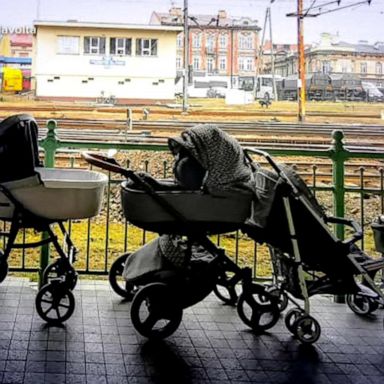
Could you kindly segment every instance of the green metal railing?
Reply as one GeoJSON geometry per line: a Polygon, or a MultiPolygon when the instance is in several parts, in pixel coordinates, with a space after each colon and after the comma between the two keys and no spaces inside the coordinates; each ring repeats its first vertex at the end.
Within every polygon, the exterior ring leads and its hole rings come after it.
{"type": "MultiPolygon", "coordinates": [[[[317,181],[316,165],[313,165],[312,188],[315,192],[326,191],[333,194],[333,214],[338,217],[345,217],[345,199],[346,193],[356,193],[360,194],[361,221],[364,222],[364,195],[369,193],[381,196],[380,214],[384,211],[384,186],[383,169],[378,169],[379,180],[378,185],[368,189],[364,187],[364,169],[360,169],[360,185],[352,187],[345,186],[345,165],[347,161],[355,159],[384,159],[384,153],[374,153],[367,151],[350,151],[344,144],[344,135],[342,131],[333,131],[329,149],[321,150],[272,149],[267,151],[273,156],[282,157],[302,157],[318,159],[327,159],[332,161],[332,185],[318,186],[317,181]]],[[[46,137],[39,142],[45,152],[45,167],[54,167],[57,153],[63,150],[102,150],[115,149],[128,152],[133,150],[148,151],[169,151],[165,145],[143,144],[139,143],[75,141],[61,141],[57,134],[57,124],[53,119],[47,122],[48,131],[46,137]]],[[[88,274],[107,274],[109,261],[109,236],[110,224],[109,212],[111,203],[109,199],[111,188],[120,181],[110,178],[106,207],[105,238],[104,261],[102,269],[94,269],[91,265],[90,249],[92,235],[90,219],[86,231],[86,257],[85,268],[79,271],[88,274]]],[[[121,222],[123,246],[120,253],[126,252],[132,226],[125,222],[121,222]]],[[[40,271],[45,268],[49,261],[49,249],[46,245],[41,251],[40,264],[40,271]]],[[[239,235],[236,233],[234,256],[237,262],[239,252],[239,235]]],[[[19,267],[13,267],[12,270],[34,270],[25,266],[24,253],[19,267]]],[[[255,242],[252,265],[256,275],[257,257],[257,246],[255,242]]],[[[340,239],[344,239],[344,227],[339,225],[335,229],[337,235],[340,239]]],[[[147,240],[147,235],[144,230],[142,238],[143,243],[147,240]]],[[[165,177],[167,172],[167,165],[164,161],[163,168],[165,177]]],[[[144,164],[144,169],[148,170],[148,162],[144,164]]],[[[217,243],[222,242],[218,236],[217,243]]],[[[68,228],[71,232],[71,223],[68,228]]]]}

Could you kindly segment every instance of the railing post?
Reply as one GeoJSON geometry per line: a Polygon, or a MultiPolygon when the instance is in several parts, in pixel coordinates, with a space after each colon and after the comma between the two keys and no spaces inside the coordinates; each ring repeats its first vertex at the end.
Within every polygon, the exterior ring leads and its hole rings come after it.
{"type": "MultiPolygon", "coordinates": [[[[345,161],[348,157],[348,150],[345,149],[343,140],[344,138],[344,133],[340,130],[333,130],[332,135],[333,140],[330,150],[330,156],[332,160],[333,191],[334,189],[333,200],[334,201],[333,212],[334,216],[339,217],[345,217],[345,161]]],[[[336,224],[336,235],[340,240],[344,240],[344,225],[336,224]]],[[[334,298],[335,302],[340,303],[344,303],[345,299],[343,295],[336,295],[334,298]]]]}
{"type": "MultiPolygon", "coordinates": [[[[59,146],[59,141],[56,130],[57,128],[57,122],[54,120],[49,120],[47,123],[47,130],[48,128],[47,136],[40,142],[40,146],[44,149],[45,155],[44,163],[45,167],[49,168],[53,168],[55,165],[55,157],[56,151],[59,146]]],[[[39,280],[39,286],[41,287],[43,280],[43,273],[45,269],[48,265],[50,256],[49,243],[41,247],[40,261],[39,280]]],[[[49,235],[45,232],[42,233],[42,239],[46,239],[49,235]]]]}
{"type": "Polygon", "coordinates": [[[44,148],[45,154],[45,167],[52,168],[55,166],[55,155],[56,151],[59,146],[59,139],[57,135],[57,122],[54,120],[49,120],[47,123],[47,130],[48,128],[47,136],[41,141],[40,145],[44,148]]]}

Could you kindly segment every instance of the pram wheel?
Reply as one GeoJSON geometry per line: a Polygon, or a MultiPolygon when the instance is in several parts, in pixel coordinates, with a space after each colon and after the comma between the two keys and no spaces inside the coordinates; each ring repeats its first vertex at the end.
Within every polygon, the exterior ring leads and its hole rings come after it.
{"type": "Polygon", "coordinates": [[[53,281],[53,282],[45,285],[39,290],[35,301],[36,309],[40,317],[45,321],[52,324],[59,324],[70,318],[74,311],[75,305],[75,301],[73,293],[67,287],[64,282],[53,281]]]}
{"type": "Polygon", "coordinates": [[[0,263],[0,283],[4,281],[8,273],[8,262],[6,260],[2,260],[0,263]]]}
{"type": "Polygon", "coordinates": [[[295,335],[302,343],[306,344],[310,344],[314,343],[319,339],[321,332],[321,327],[316,319],[308,315],[303,315],[297,319],[293,325],[295,329],[295,335]]]}
{"type": "Polygon", "coordinates": [[[76,272],[74,268],[69,264],[67,260],[63,261],[62,259],[58,259],[46,267],[43,273],[43,285],[50,283],[53,279],[57,279],[58,277],[65,276],[65,282],[67,285],[68,289],[72,290],[76,287],[78,277],[76,272]],[[65,262],[68,265],[64,265],[65,262]]]}
{"type": "Polygon", "coordinates": [[[125,267],[125,263],[130,254],[124,254],[116,259],[111,266],[108,277],[111,286],[114,292],[120,296],[128,300],[132,300],[134,296],[135,292],[135,286],[125,281],[122,275],[125,267]]]}
{"type": "Polygon", "coordinates": [[[236,279],[235,272],[227,270],[222,270],[218,276],[216,284],[213,291],[217,297],[225,303],[229,305],[235,305],[238,299],[238,294],[237,294],[235,286],[238,279],[236,279]],[[236,280],[236,282],[233,281],[236,280]]]}
{"type": "Polygon", "coordinates": [[[275,286],[272,286],[267,288],[268,293],[269,293],[274,296],[277,297],[278,301],[278,307],[280,312],[282,312],[287,308],[288,304],[288,297],[286,293],[282,290],[279,288],[275,286]]]}
{"type": "Polygon", "coordinates": [[[277,299],[266,291],[264,287],[257,284],[251,284],[240,296],[237,305],[237,311],[242,321],[256,332],[260,333],[273,327],[279,319],[280,313],[277,299]]]}
{"type": "Polygon", "coordinates": [[[285,320],[285,324],[287,328],[291,333],[295,335],[296,329],[294,326],[295,323],[299,317],[304,316],[305,312],[302,309],[298,308],[292,308],[286,313],[285,320]]]}
{"type": "Polygon", "coordinates": [[[378,307],[379,305],[378,301],[364,295],[358,294],[348,294],[346,297],[346,301],[350,309],[355,313],[359,315],[368,315],[375,311],[378,307]]]}
{"type": "Polygon", "coordinates": [[[151,283],[141,288],[134,297],[131,308],[131,320],[136,330],[144,337],[162,339],[167,337],[174,333],[181,323],[183,311],[174,298],[170,289],[166,284],[160,283],[151,283]]]}

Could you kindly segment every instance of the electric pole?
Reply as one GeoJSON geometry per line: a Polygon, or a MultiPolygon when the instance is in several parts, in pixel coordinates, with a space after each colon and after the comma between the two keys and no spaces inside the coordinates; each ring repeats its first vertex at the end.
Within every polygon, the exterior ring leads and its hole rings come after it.
{"type": "Polygon", "coordinates": [[[258,58],[256,68],[255,87],[255,98],[257,97],[258,85],[258,83],[259,79],[258,79],[260,72],[261,63],[263,59],[263,53],[265,34],[268,17],[269,9],[267,7],[265,17],[263,30],[262,37],[259,48],[258,58]]]}
{"type": "Polygon", "coordinates": [[[306,91],[305,68],[304,42],[303,31],[304,20],[303,7],[303,0],[297,0],[297,29],[298,37],[298,78],[297,85],[298,107],[298,119],[301,123],[305,121],[305,107],[306,91]]]}
{"type": "Polygon", "coordinates": [[[184,66],[183,89],[183,112],[187,112],[188,108],[188,94],[189,72],[189,39],[188,16],[188,0],[184,0],[184,32],[183,30],[184,36],[184,66]]]}
{"type": "Polygon", "coordinates": [[[270,54],[271,52],[271,69],[272,73],[273,91],[273,100],[275,100],[275,102],[278,98],[277,95],[277,91],[275,75],[275,65],[274,50],[273,46],[272,27],[271,10],[269,7],[269,23],[270,35],[271,49],[270,54]]]}

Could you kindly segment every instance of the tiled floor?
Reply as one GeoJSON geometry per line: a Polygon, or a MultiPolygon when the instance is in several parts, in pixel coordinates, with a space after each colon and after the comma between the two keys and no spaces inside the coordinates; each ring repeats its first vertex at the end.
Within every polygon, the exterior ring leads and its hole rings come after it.
{"type": "Polygon", "coordinates": [[[360,318],[351,312],[345,305],[333,303],[330,298],[313,298],[313,314],[320,322],[323,331],[320,340],[313,346],[303,346],[285,329],[283,317],[270,333],[256,336],[239,319],[235,308],[224,305],[214,296],[185,311],[182,324],[176,333],[163,342],[151,343],[137,334],[131,324],[129,314],[130,304],[123,301],[109,289],[106,281],[81,281],[75,289],[76,309],[71,319],[62,327],[47,327],[35,312],[34,303],[36,292],[27,280],[8,277],[0,286],[0,380],[4,383],[96,383],[162,383],[166,384],[199,383],[292,383],[296,384],[329,383],[384,384],[384,345],[383,310],[378,310],[377,315],[369,319],[360,318]]]}

